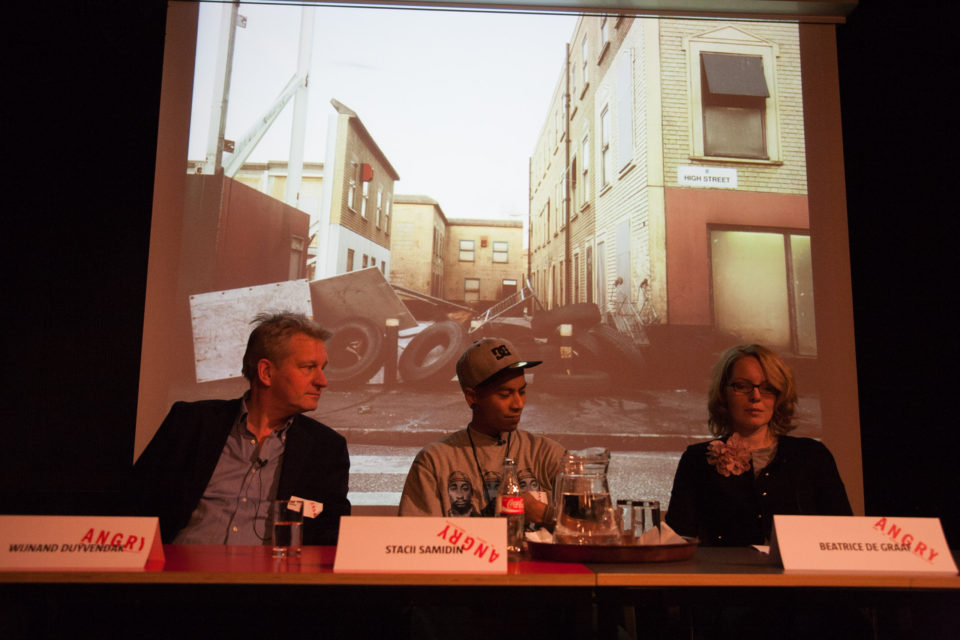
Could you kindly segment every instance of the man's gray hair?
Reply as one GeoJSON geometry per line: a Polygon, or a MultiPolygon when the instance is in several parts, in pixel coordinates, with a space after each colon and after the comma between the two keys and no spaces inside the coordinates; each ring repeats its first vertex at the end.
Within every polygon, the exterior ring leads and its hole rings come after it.
{"type": "Polygon", "coordinates": [[[243,360],[242,374],[252,385],[257,379],[258,362],[264,357],[277,365],[290,354],[289,342],[292,335],[303,334],[317,340],[326,341],[332,336],[331,332],[303,314],[286,311],[275,313],[259,313],[251,323],[257,325],[250,334],[243,360]]]}

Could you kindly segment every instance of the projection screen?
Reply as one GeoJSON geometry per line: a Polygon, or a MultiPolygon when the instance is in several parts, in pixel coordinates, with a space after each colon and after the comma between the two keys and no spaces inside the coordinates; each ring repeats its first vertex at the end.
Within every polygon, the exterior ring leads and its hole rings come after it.
{"type": "Polygon", "coordinates": [[[708,438],[706,392],[711,364],[726,346],[758,341],[782,353],[797,374],[801,398],[798,434],[822,439],[834,453],[856,514],[864,511],[834,26],[783,21],[323,6],[251,5],[169,3],[134,458],[141,453],[174,400],[240,397],[247,385],[238,368],[250,321],[259,311],[301,310],[341,333],[331,341],[331,382],[312,416],[346,436],[352,457],[350,499],[359,509],[396,506],[408,466],[421,446],[466,425],[470,414],[454,378],[451,355],[484,334],[505,337],[545,364],[531,371],[522,428],[551,435],[570,449],[601,445],[611,450],[611,491],[619,497],[658,498],[666,505],[677,460],[686,445],[708,438]],[[399,373],[392,364],[387,319],[398,325],[399,373]]]}

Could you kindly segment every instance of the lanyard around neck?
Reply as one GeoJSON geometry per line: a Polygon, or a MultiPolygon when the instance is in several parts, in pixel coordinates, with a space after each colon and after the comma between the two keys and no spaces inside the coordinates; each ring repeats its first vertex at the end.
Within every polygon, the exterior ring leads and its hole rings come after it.
{"type": "MultiPolygon", "coordinates": [[[[470,431],[470,427],[468,425],[467,432],[474,458],[478,471],[485,501],[485,504],[491,503],[491,499],[488,493],[488,489],[484,479],[484,472],[478,458],[477,450],[470,431]]],[[[510,447],[512,436],[512,432],[509,431],[503,458],[506,459],[510,447]]]]}

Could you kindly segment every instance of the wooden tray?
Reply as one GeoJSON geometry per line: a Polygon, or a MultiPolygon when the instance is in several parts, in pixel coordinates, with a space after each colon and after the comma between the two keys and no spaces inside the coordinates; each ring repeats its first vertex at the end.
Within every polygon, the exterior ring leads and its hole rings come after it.
{"type": "Polygon", "coordinates": [[[582,545],[527,541],[528,550],[532,559],[537,560],[580,563],[634,563],[673,562],[687,560],[693,557],[698,546],[698,540],[694,538],[685,538],[685,543],[658,545],[582,545]]]}

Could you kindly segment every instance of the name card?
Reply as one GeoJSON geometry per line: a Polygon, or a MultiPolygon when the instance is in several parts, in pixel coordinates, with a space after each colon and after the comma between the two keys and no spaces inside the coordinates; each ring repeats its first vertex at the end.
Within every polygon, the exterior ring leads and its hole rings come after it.
{"type": "Polygon", "coordinates": [[[958,571],[945,539],[940,521],[936,518],[894,517],[792,516],[775,514],[771,546],[771,558],[779,558],[785,570],[845,572],[857,571],[897,573],[919,573],[956,575],[958,571]]]}
{"type": "Polygon", "coordinates": [[[344,516],[341,521],[333,572],[372,573],[507,573],[506,518],[432,517],[396,517],[344,516]]]}
{"type": "Polygon", "coordinates": [[[144,569],[148,561],[160,563],[164,561],[158,518],[154,517],[45,516],[0,516],[0,569],[144,569]]]}

